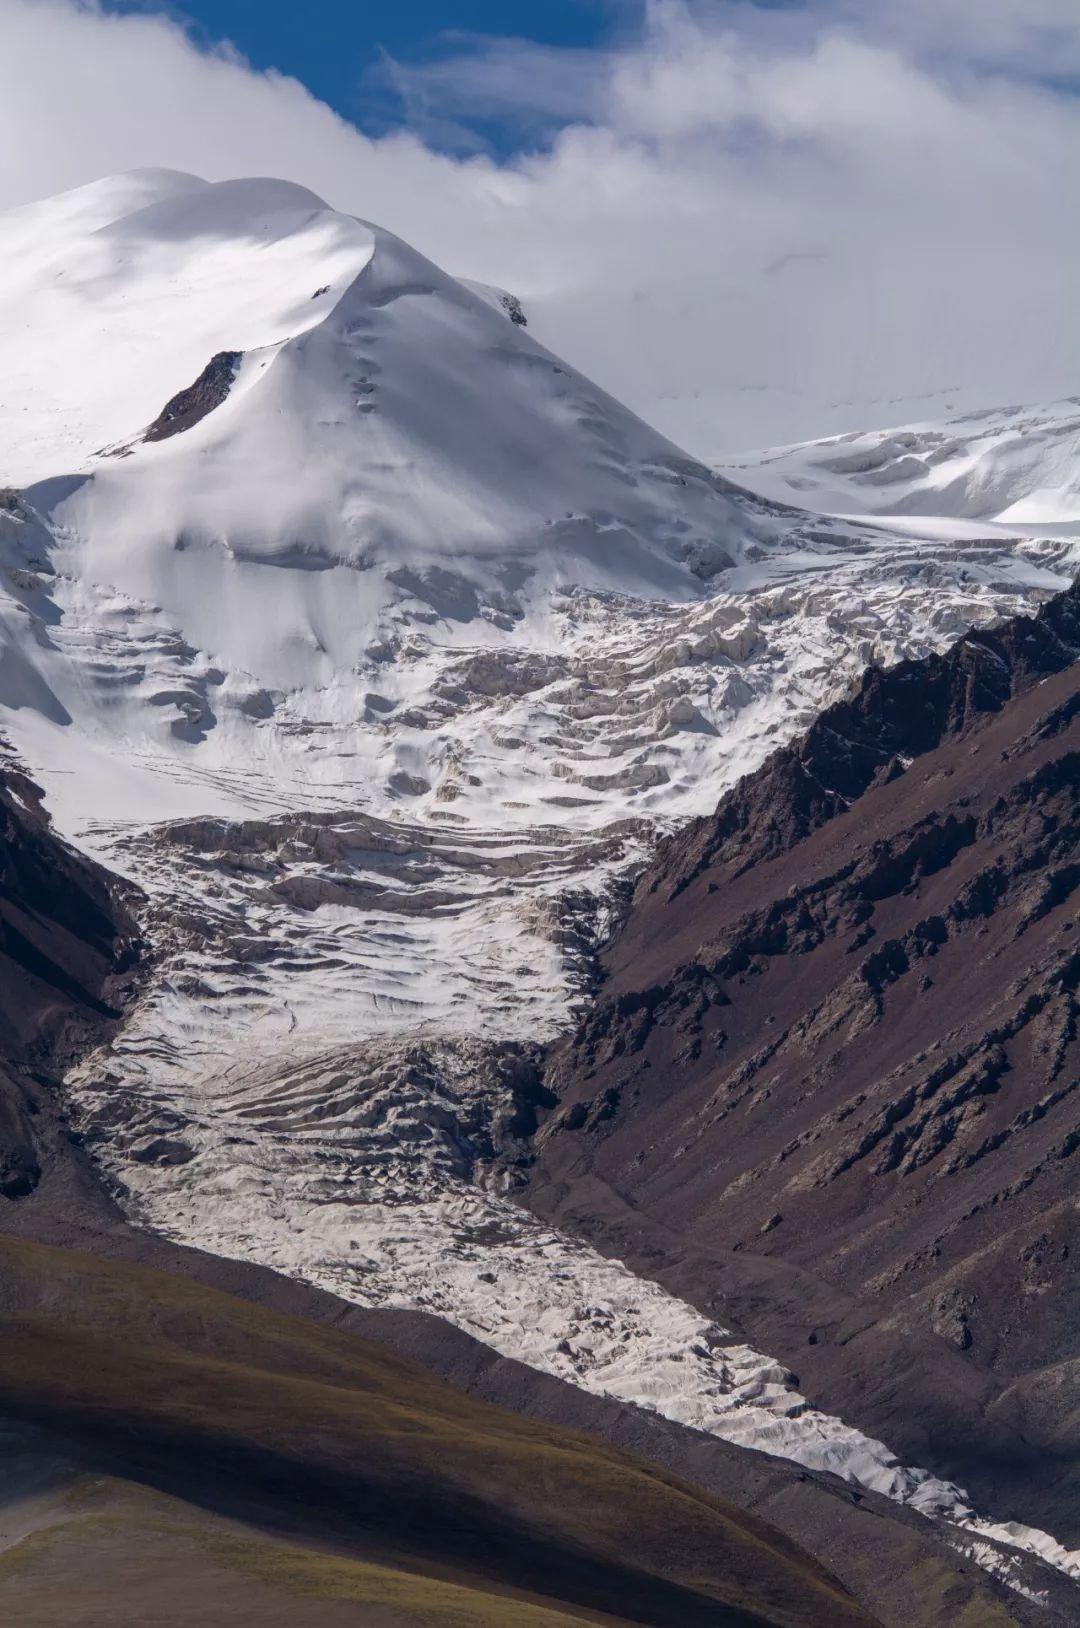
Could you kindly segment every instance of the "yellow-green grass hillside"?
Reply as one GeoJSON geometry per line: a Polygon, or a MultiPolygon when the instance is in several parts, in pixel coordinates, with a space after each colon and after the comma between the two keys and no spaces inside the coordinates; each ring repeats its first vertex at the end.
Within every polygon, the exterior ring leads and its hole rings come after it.
{"type": "MultiPolygon", "coordinates": [[[[590,1620],[734,1628],[865,1628],[873,1621],[818,1564],[766,1524],[589,1438],[526,1421],[469,1398],[372,1342],[272,1312],[166,1274],[0,1237],[0,1415],[44,1427],[93,1469],[178,1499],[194,1520],[182,1537],[214,1568],[245,1573],[258,1590],[307,1596],[343,1622],[531,1623],[590,1620]],[[210,1516],[245,1527],[244,1538],[205,1530],[210,1516]]],[[[109,1528],[112,1544],[146,1540],[146,1521],[132,1515],[109,1528]]],[[[92,1537],[66,1523],[54,1540],[65,1552],[92,1537]]],[[[7,1588],[20,1578],[17,1548],[8,1554],[7,1588]]],[[[30,1554],[27,1564],[56,1575],[56,1566],[30,1554]]],[[[30,1539],[45,1554],[49,1538],[30,1539]]]]}

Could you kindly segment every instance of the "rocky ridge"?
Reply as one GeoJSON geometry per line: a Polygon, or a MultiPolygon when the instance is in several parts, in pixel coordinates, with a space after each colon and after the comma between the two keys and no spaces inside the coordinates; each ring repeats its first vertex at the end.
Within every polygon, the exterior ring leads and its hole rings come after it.
{"type": "Polygon", "coordinates": [[[130,996],[140,952],[140,937],[132,912],[136,893],[60,840],[51,829],[38,787],[8,762],[0,774],[0,1200],[19,1201],[35,1191],[62,1135],[57,1098],[60,1076],[73,1059],[117,1029],[130,996]]]}

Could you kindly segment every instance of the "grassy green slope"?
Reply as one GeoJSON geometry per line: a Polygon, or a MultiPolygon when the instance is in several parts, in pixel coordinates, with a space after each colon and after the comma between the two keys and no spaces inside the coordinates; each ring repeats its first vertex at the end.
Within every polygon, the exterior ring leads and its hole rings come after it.
{"type": "MultiPolygon", "coordinates": [[[[137,1576],[162,1579],[157,1622],[214,1621],[193,1603],[189,1617],[160,1614],[181,1609],[170,1575],[246,1574],[249,1601],[295,1594],[323,1612],[316,1618],[295,1611],[288,1621],[552,1625],[585,1620],[753,1628],[865,1628],[872,1620],[806,1555],[762,1522],[593,1440],[523,1420],[472,1400],[381,1347],[159,1273],[0,1237],[0,1415],[45,1427],[92,1466],[127,1485],[127,1518],[67,1512],[9,1549],[0,1569],[0,1606],[52,1610],[42,1592],[67,1576],[84,1592],[141,1545],[168,1551],[137,1576]],[[198,1568],[177,1563],[177,1545],[201,1556],[198,1568]]],[[[67,1625],[81,1620],[58,1598],[54,1612],[16,1620],[67,1625]]]]}

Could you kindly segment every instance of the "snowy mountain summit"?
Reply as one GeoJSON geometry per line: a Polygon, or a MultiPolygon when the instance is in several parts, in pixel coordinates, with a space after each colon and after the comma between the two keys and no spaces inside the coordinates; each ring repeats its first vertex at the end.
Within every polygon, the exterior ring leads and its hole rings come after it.
{"type": "Polygon", "coordinates": [[[536,1220],[501,1193],[513,1164],[499,1161],[536,1109],[529,1084],[536,1045],[568,1027],[623,883],[664,828],[713,809],[722,790],[792,736],[867,664],[923,654],[977,624],[1029,608],[1070,581],[1078,555],[1073,530],[839,518],[792,506],[798,490],[755,495],[694,461],[533,340],[515,301],[456,281],[388,233],[330,209],[304,188],[270,179],[209,183],[170,171],[133,171],[0,218],[0,323],[5,359],[0,422],[0,729],[40,783],[61,829],[142,885],[155,970],[124,1030],[68,1079],[71,1114],[120,1202],[141,1223],[219,1254],[266,1263],[358,1302],[429,1309],[532,1365],[739,1440],[846,1473],[917,1507],[961,1511],[964,1496],[797,1397],[776,1365],[662,1290],[536,1220]],[[595,1325],[586,1357],[571,1352],[566,1329],[588,1315],[595,1325]]]}
{"type": "Polygon", "coordinates": [[[331,210],[301,186],[265,179],[210,184],[171,171],[121,176],[6,217],[2,241],[11,272],[4,292],[5,330],[16,342],[3,432],[10,477],[18,485],[67,471],[91,476],[95,495],[78,511],[126,505],[134,481],[153,504],[152,530],[186,535],[190,547],[222,544],[253,561],[367,569],[408,559],[444,565],[497,555],[500,565],[518,553],[555,573],[580,552],[582,574],[619,585],[681,578],[670,562],[690,560],[706,571],[730,562],[721,539],[737,533],[737,515],[706,472],[532,341],[508,316],[386,232],[331,210]],[[196,409],[157,423],[167,402],[195,390],[219,356],[229,358],[228,374],[196,409]],[[176,446],[155,445],[183,432],[176,446]]]}
{"type": "MultiPolygon", "coordinates": [[[[191,667],[189,692],[171,703],[134,685],[124,730],[159,741],[163,715],[189,740],[203,739],[218,722],[227,735],[285,704],[282,728],[347,723],[360,706],[354,678],[433,625],[440,641],[498,647],[525,613],[557,589],[603,590],[685,600],[738,556],[753,529],[719,481],[534,343],[519,325],[387,233],[332,211],[298,185],[258,180],[212,184],[157,170],[119,177],[9,215],[0,228],[6,274],[1,307],[8,367],[2,428],[6,481],[55,535],[54,570],[109,596],[97,612],[139,644],[154,626],[211,658],[214,674],[191,667]],[[322,696],[319,718],[288,716],[290,696],[322,696]]],[[[117,729],[116,686],[94,697],[81,676],[79,700],[117,729]]],[[[73,709],[63,677],[55,678],[56,709],[73,709]]]]}
{"type": "Polygon", "coordinates": [[[957,572],[933,550],[821,525],[713,475],[532,340],[503,304],[454,280],[390,234],[332,210],[300,186],[267,179],[217,183],[158,170],[134,171],[16,211],[0,220],[0,322],[7,362],[0,426],[9,512],[0,522],[14,604],[5,704],[29,709],[15,733],[42,768],[80,746],[106,759],[92,777],[106,801],[92,810],[81,787],[80,813],[161,813],[264,808],[265,796],[244,775],[272,775],[280,803],[309,800],[312,780],[383,811],[400,807],[513,825],[545,808],[592,826],[631,810],[672,815],[711,806],[721,766],[760,756],[780,663],[791,703],[814,705],[851,663],[799,621],[798,649],[782,650],[798,584],[813,575],[818,610],[850,576],[953,578],[932,607],[891,594],[891,615],[857,625],[850,659],[902,654],[982,613],[990,578],[1051,588],[1057,579],[1016,559],[1013,543],[957,572]]]}

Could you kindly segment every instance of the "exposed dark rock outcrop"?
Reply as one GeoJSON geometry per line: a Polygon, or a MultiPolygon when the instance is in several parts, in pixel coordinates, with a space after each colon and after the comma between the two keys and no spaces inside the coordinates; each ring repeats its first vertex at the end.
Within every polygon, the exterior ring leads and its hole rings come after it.
{"type": "Polygon", "coordinates": [[[602,995],[548,1069],[559,1104],[542,1130],[529,1203],[629,1258],[797,1369],[803,1390],[905,1456],[959,1480],[984,1503],[1080,1539],[1080,1226],[1075,1198],[1080,1171],[1080,592],[1074,587],[1028,618],[967,636],[943,656],[867,674],[858,690],[731,792],[713,815],[667,843],[639,884],[627,920],[606,955],[602,995]]]}
{"type": "Polygon", "coordinates": [[[171,398],[144,434],[144,440],[151,442],[159,441],[191,428],[224,402],[228,395],[242,359],[243,352],[227,351],[216,353],[194,382],[171,398]]]}
{"type": "Polygon", "coordinates": [[[52,831],[35,785],[9,766],[0,771],[0,1225],[5,1203],[27,1198],[40,1183],[43,1168],[67,1138],[59,1119],[54,1086],[59,1071],[80,1049],[115,1026],[137,958],[139,938],[120,883],[62,842],[52,831]]]}
{"type": "Polygon", "coordinates": [[[520,300],[517,296],[509,293],[505,293],[500,296],[500,303],[514,325],[524,328],[528,326],[528,321],[520,300]]]}

